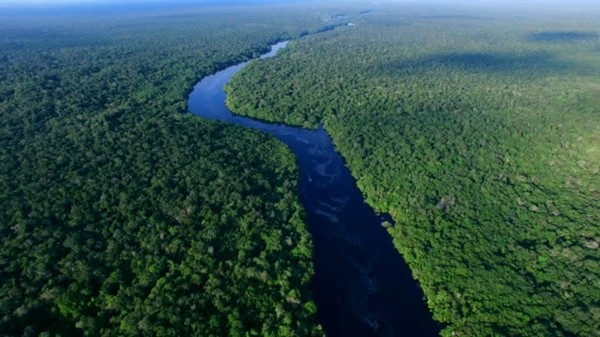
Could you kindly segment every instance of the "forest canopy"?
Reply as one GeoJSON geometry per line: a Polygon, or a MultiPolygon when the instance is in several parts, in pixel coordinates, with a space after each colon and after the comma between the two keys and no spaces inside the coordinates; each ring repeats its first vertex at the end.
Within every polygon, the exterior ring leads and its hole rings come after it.
{"type": "Polygon", "coordinates": [[[322,336],[308,286],[313,272],[312,245],[297,194],[298,173],[294,157],[286,147],[272,137],[237,127],[202,120],[186,113],[186,97],[195,82],[217,70],[267,51],[271,43],[319,30],[333,22],[326,12],[293,7],[201,7],[159,10],[152,6],[114,13],[103,7],[73,8],[66,6],[46,10],[2,8],[0,47],[0,335],[27,336],[322,336]]]}
{"type": "Polygon", "coordinates": [[[597,336],[600,329],[600,128],[600,62],[596,10],[555,4],[558,8],[497,8],[489,4],[471,7],[399,4],[377,6],[370,13],[350,18],[354,25],[295,41],[275,59],[250,63],[228,85],[228,104],[234,112],[270,121],[312,127],[323,124],[350,168],[367,200],[377,211],[391,213],[397,224],[388,230],[424,292],[435,319],[447,324],[443,336],[597,336]]]}

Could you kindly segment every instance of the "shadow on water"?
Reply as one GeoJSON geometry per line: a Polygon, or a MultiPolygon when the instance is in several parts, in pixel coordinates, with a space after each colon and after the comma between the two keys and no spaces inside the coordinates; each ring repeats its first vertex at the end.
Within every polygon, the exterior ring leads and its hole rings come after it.
{"type": "Polygon", "coordinates": [[[559,43],[570,42],[591,41],[599,38],[598,34],[590,32],[568,31],[548,31],[544,32],[534,33],[528,35],[527,40],[533,42],[559,43]]]}
{"type": "Polygon", "coordinates": [[[371,71],[377,74],[404,74],[410,72],[423,71],[441,68],[453,68],[461,70],[480,72],[493,73],[509,72],[514,73],[521,73],[525,75],[538,75],[559,74],[567,71],[572,72],[586,71],[575,64],[559,59],[548,53],[544,52],[522,53],[523,54],[511,53],[495,53],[474,52],[470,53],[444,53],[429,55],[414,59],[393,61],[383,65],[374,67],[371,71]]]}

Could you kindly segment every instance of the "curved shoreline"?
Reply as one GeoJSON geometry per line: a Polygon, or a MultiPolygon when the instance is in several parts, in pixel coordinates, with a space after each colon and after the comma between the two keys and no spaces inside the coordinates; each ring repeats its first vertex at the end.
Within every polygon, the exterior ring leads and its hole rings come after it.
{"type": "MultiPolygon", "coordinates": [[[[273,124],[232,114],[225,105],[226,95],[223,89],[232,76],[243,68],[249,62],[243,62],[206,77],[197,84],[189,97],[188,106],[191,112],[205,118],[239,125],[271,134],[286,144],[296,156],[300,172],[300,198],[306,210],[308,227],[313,237],[315,273],[313,281],[313,290],[319,321],[329,337],[342,336],[348,337],[391,336],[408,334],[418,336],[439,336],[440,327],[433,320],[423,300],[423,293],[412,278],[410,270],[392,244],[392,239],[381,226],[382,219],[365,201],[348,169],[325,130],[321,128],[314,130],[278,124],[273,124]]],[[[286,47],[288,40],[273,45],[270,52],[263,54],[261,58],[274,57],[280,49],[286,47]]]]}

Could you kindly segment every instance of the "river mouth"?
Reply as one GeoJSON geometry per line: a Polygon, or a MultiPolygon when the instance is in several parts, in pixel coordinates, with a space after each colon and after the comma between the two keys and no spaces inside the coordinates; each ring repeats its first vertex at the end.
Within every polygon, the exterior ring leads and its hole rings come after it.
{"type": "MultiPolygon", "coordinates": [[[[381,225],[386,218],[377,214],[365,202],[354,180],[324,129],[312,130],[270,123],[234,115],[226,108],[224,87],[234,74],[242,69],[248,62],[244,62],[227,68],[203,79],[195,86],[188,99],[188,110],[200,117],[235,124],[269,133],[285,143],[295,153],[300,172],[300,199],[306,210],[309,230],[313,236],[315,273],[312,288],[317,309],[318,320],[329,337],[439,336],[440,327],[432,318],[425,304],[422,291],[412,277],[408,267],[392,244],[391,238],[381,225]]],[[[261,58],[274,57],[281,48],[287,47],[287,40],[273,45],[270,52],[263,54],[261,58]]]]}

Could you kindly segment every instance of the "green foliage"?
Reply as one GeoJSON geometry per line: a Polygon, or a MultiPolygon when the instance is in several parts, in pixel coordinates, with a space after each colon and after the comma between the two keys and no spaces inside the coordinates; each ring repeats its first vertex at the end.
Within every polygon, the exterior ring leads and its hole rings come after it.
{"type": "Polygon", "coordinates": [[[227,87],[229,106],[238,113],[273,121],[312,127],[322,121],[345,159],[369,203],[379,211],[391,213],[398,224],[388,230],[425,293],[435,318],[448,324],[444,336],[597,336],[600,329],[600,230],[600,58],[598,54],[595,12],[519,11],[519,17],[482,8],[432,16],[430,8],[405,7],[382,7],[366,16],[350,18],[357,25],[309,37],[293,43],[274,60],[251,62],[227,87]]]}
{"type": "Polygon", "coordinates": [[[294,157],[283,144],[266,135],[182,114],[190,87],[199,77],[267,50],[270,43],[301,34],[304,29],[315,30],[327,23],[304,10],[279,8],[279,17],[267,9],[229,10],[225,21],[223,11],[208,7],[194,12],[115,17],[92,16],[79,22],[64,18],[39,18],[23,24],[23,18],[3,17],[0,45],[0,289],[0,335],[29,336],[305,336],[322,335],[307,286],[313,272],[310,237],[303,221],[303,210],[297,198],[297,169],[294,157]]]}

